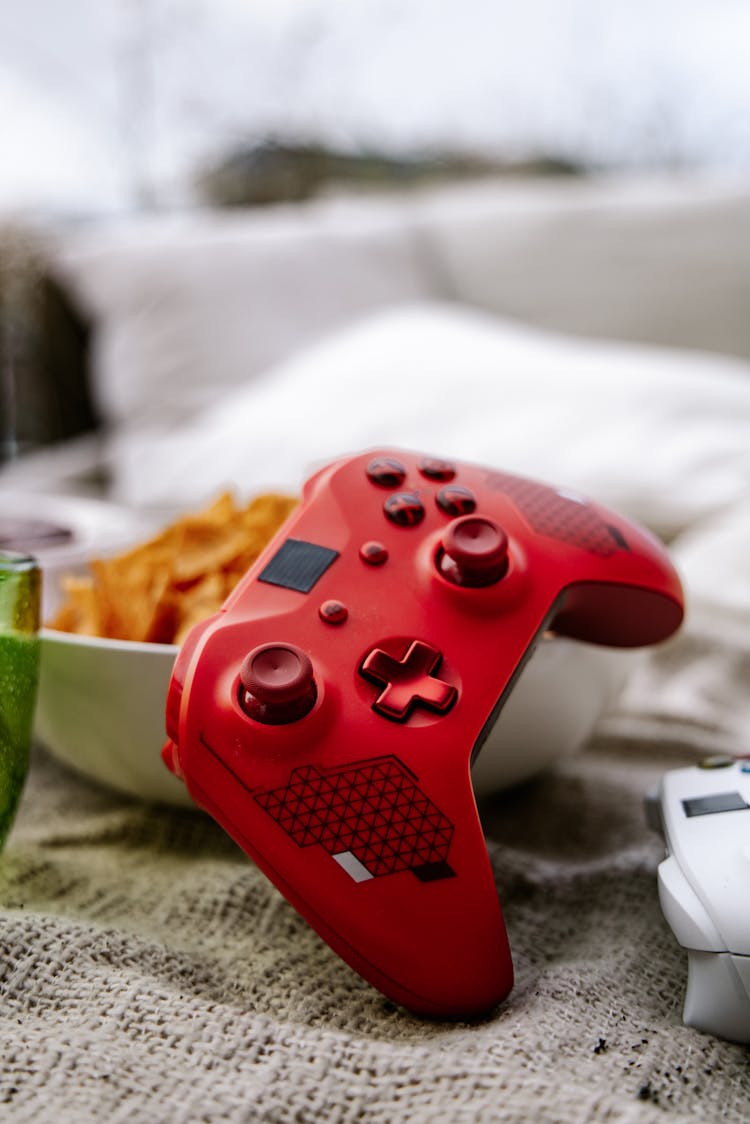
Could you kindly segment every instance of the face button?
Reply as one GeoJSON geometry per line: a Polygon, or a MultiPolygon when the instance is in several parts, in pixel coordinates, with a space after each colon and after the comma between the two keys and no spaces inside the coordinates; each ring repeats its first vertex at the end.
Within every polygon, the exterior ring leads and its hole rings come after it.
{"type": "Polygon", "coordinates": [[[252,650],[245,659],[240,670],[240,706],[250,717],[263,724],[278,725],[290,723],[303,717],[313,708],[317,695],[312,663],[306,653],[293,645],[271,643],[262,645],[252,650]]]}
{"type": "Polygon", "coordinates": [[[458,485],[451,485],[441,489],[437,494],[436,501],[441,510],[446,514],[455,517],[470,514],[476,510],[476,499],[471,489],[458,485]]]}
{"type": "Polygon", "coordinates": [[[384,505],[384,511],[389,520],[399,526],[410,527],[420,524],[426,513],[417,493],[405,492],[398,492],[387,499],[384,505]]]}
{"type": "Polygon", "coordinates": [[[413,641],[400,661],[377,647],[366,656],[360,668],[360,675],[383,688],[372,708],[383,716],[399,722],[405,721],[415,706],[420,706],[441,714],[447,713],[457,697],[456,688],[433,675],[442,660],[442,655],[439,650],[422,641],[413,641]]]}
{"type": "Polygon", "coordinates": [[[321,604],[318,611],[321,620],[325,623],[333,625],[339,625],[345,622],[348,617],[348,608],[342,603],[335,600],[327,600],[321,604]]]}
{"type": "Polygon", "coordinates": [[[420,460],[418,466],[420,473],[427,478],[434,481],[445,482],[451,481],[455,477],[456,471],[455,467],[449,462],[441,459],[425,457],[420,460]]]}
{"type": "Polygon", "coordinates": [[[377,541],[368,541],[361,546],[359,553],[363,562],[373,566],[379,566],[385,563],[389,556],[388,551],[384,544],[377,541]]]}
{"type": "Polygon", "coordinates": [[[703,759],[698,763],[698,768],[710,770],[729,767],[735,763],[735,759],[728,755],[720,754],[710,756],[703,759]]]}
{"type": "Polygon", "coordinates": [[[406,468],[401,462],[394,458],[388,457],[379,457],[372,460],[367,467],[366,473],[370,482],[380,487],[392,489],[400,487],[406,479],[406,468]]]}
{"type": "Polygon", "coordinates": [[[442,539],[442,550],[438,557],[438,569],[446,579],[458,585],[468,587],[484,587],[495,583],[505,575],[508,565],[508,539],[504,530],[488,518],[469,515],[455,520],[448,526],[442,539]]]}

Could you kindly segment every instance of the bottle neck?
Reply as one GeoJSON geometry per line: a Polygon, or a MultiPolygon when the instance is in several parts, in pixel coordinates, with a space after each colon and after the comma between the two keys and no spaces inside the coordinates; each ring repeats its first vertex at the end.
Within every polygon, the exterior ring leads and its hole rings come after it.
{"type": "Polygon", "coordinates": [[[0,630],[11,631],[33,634],[37,632],[40,623],[39,614],[41,583],[41,572],[33,557],[10,552],[0,551],[0,630]]]}

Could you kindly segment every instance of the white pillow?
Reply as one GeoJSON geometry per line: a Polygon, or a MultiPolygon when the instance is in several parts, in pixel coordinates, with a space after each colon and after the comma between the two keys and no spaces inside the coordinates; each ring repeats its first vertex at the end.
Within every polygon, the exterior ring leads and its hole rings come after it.
{"type": "Polygon", "coordinates": [[[580,489],[640,519],[666,537],[750,494],[750,366],[739,360],[594,342],[546,334],[447,305],[424,304],[374,316],[305,351],[176,429],[156,426],[115,436],[110,449],[116,494],[120,499],[138,505],[187,506],[201,502],[225,486],[247,493],[268,488],[298,489],[312,466],[346,452],[376,445],[396,445],[492,464],[580,489]]]}
{"type": "Polygon", "coordinates": [[[554,331],[750,357],[750,322],[746,311],[750,302],[750,187],[741,178],[675,175],[630,177],[601,175],[581,178],[476,183],[458,190],[440,192],[425,200],[418,215],[445,293],[492,313],[554,331]]]}
{"type": "Polygon", "coordinates": [[[169,216],[138,216],[82,226],[58,234],[53,267],[95,323],[92,374],[97,404],[107,425],[138,427],[158,419],[164,425],[187,418],[311,342],[369,312],[398,303],[429,298],[434,293],[406,230],[409,211],[403,204],[375,201],[354,206],[331,202],[234,212],[201,211],[169,216]]]}

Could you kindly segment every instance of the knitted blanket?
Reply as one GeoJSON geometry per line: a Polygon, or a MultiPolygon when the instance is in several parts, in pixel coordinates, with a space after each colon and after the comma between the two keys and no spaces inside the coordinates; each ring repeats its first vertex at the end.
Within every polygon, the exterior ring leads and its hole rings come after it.
{"type": "Polygon", "coordinates": [[[748,1051],[681,1025],[687,962],[660,913],[655,874],[664,846],[645,824],[642,798],[664,770],[735,745],[748,727],[747,649],[739,639],[717,639],[695,626],[653,654],[581,754],[524,787],[486,800],[480,810],[514,954],[517,984],[506,1003],[486,1020],[471,1024],[422,1021],[391,1004],[340,961],[215,824],[201,813],[148,805],[95,787],[37,750],[19,816],[0,862],[0,1118],[23,1122],[151,1121],[428,1122],[511,1121],[642,1124],[659,1121],[747,1121],[750,1092],[748,1051]]]}

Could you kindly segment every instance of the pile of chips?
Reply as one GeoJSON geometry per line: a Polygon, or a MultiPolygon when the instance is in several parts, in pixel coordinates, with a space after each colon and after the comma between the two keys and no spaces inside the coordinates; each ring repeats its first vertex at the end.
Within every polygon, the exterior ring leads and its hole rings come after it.
{"type": "Polygon", "coordinates": [[[124,640],[180,644],[191,627],[217,610],[299,501],[277,494],[260,495],[244,507],[238,507],[230,494],[223,495],[204,511],[183,516],[148,542],[116,557],[91,561],[87,575],[63,578],[64,601],[48,627],[62,631],[124,640]]]}

